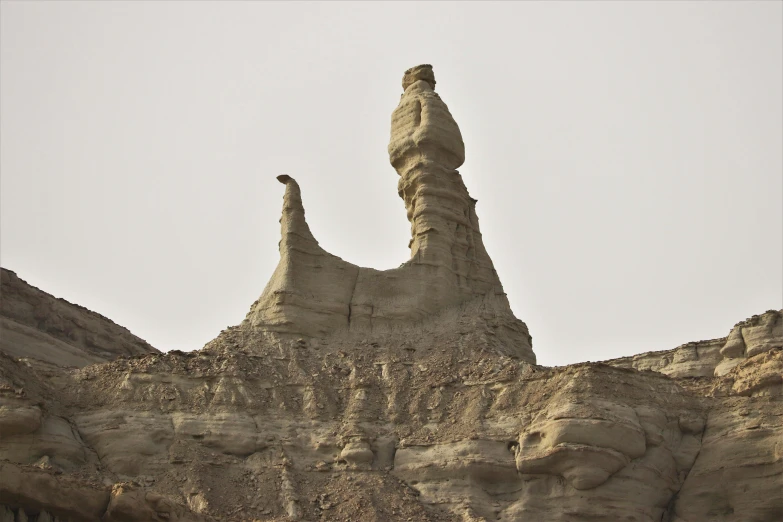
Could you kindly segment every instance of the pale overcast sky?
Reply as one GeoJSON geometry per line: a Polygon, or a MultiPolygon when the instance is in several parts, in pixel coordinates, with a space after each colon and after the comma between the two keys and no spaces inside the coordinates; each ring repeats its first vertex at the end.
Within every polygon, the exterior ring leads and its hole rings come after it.
{"type": "Polygon", "coordinates": [[[517,316],[528,324],[540,364],[557,365],[673,348],[685,342],[724,336],[737,321],[783,304],[783,2],[363,2],[2,2],[0,21],[0,263],[43,290],[102,313],[160,349],[197,350],[227,326],[240,323],[276,267],[283,188],[274,177],[287,172],[300,182],[310,227],[323,247],[349,262],[380,269],[396,267],[408,258],[409,226],[387,153],[391,113],[400,99],[402,71],[418,63],[433,63],[438,91],[462,129],[468,159],[460,170],[477,206],[484,239],[517,316]]]}

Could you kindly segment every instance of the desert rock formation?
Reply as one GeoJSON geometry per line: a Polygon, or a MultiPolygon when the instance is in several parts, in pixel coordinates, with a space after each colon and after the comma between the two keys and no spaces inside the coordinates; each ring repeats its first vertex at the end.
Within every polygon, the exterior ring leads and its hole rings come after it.
{"type": "Polygon", "coordinates": [[[411,259],[398,268],[384,271],[358,267],[324,251],[313,236],[306,222],[300,187],[291,176],[281,175],[277,179],[286,185],[281,226],[280,261],[270,281],[246,318],[246,324],[270,334],[270,339],[301,338],[322,339],[336,334],[358,338],[405,329],[405,334],[411,341],[420,337],[411,334],[411,327],[449,330],[455,318],[482,322],[482,328],[493,335],[493,348],[528,362],[535,362],[527,326],[513,315],[497,274],[483,244],[475,210],[476,201],[470,197],[457,168],[464,162],[465,152],[460,132],[446,105],[434,91],[435,80],[431,65],[422,65],[406,71],[403,80],[404,93],[393,115],[389,148],[390,162],[399,175],[398,191],[405,204],[411,227],[411,259]]]}
{"type": "Polygon", "coordinates": [[[398,269],[381,271],[357,267],[323,251],[307,227],[299,186],[286,175],[280,261],[271,280],[241,325],[226,329],[199,351],[161,353],[103,317],[45,294],[3,270],[0,359],[0,522],[105,521],[499,521],[778,522],[783,513],[783,311],[770,311],[737,324],[726,337],[610,361],[549,368],[535,365],[526,326],[513,315],[480,237],[474,206],[457,171],[465,155],[458,127],[437,95],[431,66],[419,66],[405,72],[403,97],[393,116],[389,151],[412,228],[411,259],[398,269]]]}

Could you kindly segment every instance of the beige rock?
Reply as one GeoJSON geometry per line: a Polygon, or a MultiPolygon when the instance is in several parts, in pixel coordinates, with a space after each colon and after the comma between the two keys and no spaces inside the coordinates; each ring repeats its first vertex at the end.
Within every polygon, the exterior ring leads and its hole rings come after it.
{"type": "Polygon", "coordinates": [[[72,470],[91,462],[89,452],[78,435],[68,421],[62,418],[51,415],[44,417],[38,429],[33,432],[24,433],[6,437],[0,437],[0,458],[22,464],[32,464],[43,457],[48,457],[55,469],[62,469],[72,470]]]}
{"type": "Polygon", "coordinates": [[[73,478],[61,476],[55,476],[41,470],[23,468],[13,464],[0,462],[0,505],[15,506],[31,512],[37,512],[44,510],[61,518],[79,520],[99,520],[104,512],[109,500],[109,492],[73,478]]]}
{"type": "Polygon", "coordinates": [[[742,328],[739,326],[735,326],[731,331],[725,343],[720,352],[722,356],[729,359],[740,358],[744,358],[746,350],[744,339],[742,335],[742,328]]]}
{"type": "Polygon", "coordinates": [[[633,459],[643,456],[646,449],[645,434],[633,409],[615,402],[596,400],[583,404],[571,404],[559,405],[539,421],[532,424],[520,437],[516,460],[517,469],[524,474],[548,474],[563,475],[575,489],[590,489],[604,483],[610,476],[624,467],[633,459]]]}
{"type": "Polygon", "coordinates": [[[732,369],[726,372],[713,388],[713,394],[723,396],[730,395],[759,397],[770,396],[783,396],[783,349],[774,349],[741,361],[732,369]]]}
{"type": "Polygon", "coordinates": [[[657,352],[649,352],[628,357],[605,361],[608,364],[619,367],[635,369],[641,371],[655,371],[674,378],[693,377],[713,377],[716,368],[723,360],[721,353],[721,348],[725,342],[725,338],[687,343],[672,350],[657,352]]]}
{"type": "Polygon", "coordinates": [[[464,162],[464,146],[459,129],[445,105],[433,90],[435,82],[431,66],[419,66],[405,72],[403,97],[392,116],[391,140],[389,146],[390,161],[399,174],[398,192],[405,202],[408,218],[411,223],[411,259],[398,268],[384,271],[358,267],[326,252],[318,244],[307,225],[299,186],[289,175],[281,175],[277,179],[286,185],[281,223],[280,262],[260,298],[253,305],[245,321],[256,328],[271,333],[324,338],[336,332],[350,331],[360,336],[404,327],[410,329],[426,319],[437,324],[444,323],[442,313],[456,310],[459,315],[469,303],[492,311],[492,319],[502,334],[496,337],[503,352],[531,362],[535,360],[527,327],[513,315],[496,272],[482,242],[474,203],[456,169],[464,162]]]}
{"type": "Polygon", "coordinates": [[[92,447],[103,464],[116,474],[127,477],[134,477],[146,473],[154,475],[168,463],[168,450],[174,439],[174,429],[170,417],[149,412],[140,412],[116,410],[105,410],[99,412],[75,415],[74,419],[85,442],[92,447]]]}
{"type": "Polygon", "coordinates": [[[144,341],[133,335],[127,330],[101,315],[53,296],[29,285],[10,270],[0,267],[0,332],[0,350],[14,357],[31,357],[63,366],[81,366],[111,360],[117,357],[159,352],[144,341]]]}
{"type": "Polygon", "coordinates": [[[183,506],[162,495],[146,491],[131,484],[115,484],[112,489],[110,500],[105,514],[101,520],[108,522],[200,522],[206,519],[183,506]]]}
{"type": "MultiPolygon", "coordinates": [[[[231,331],[209,346],[213,355],[152,355],[84,368],[54,382],[59,392],[47,398],[47,405],[69,411],[88,449],[96,451],[108,481],[130,477],[148,487],[130,486],[128,498],[113,500],[112,518],[135,520],[215,514],[227,515],[237,508],[262,520],[279,516],[317,520],[316,505],[325,513],[342,512],[336,500],[308,500],[313,487],[335,499],[353,473],[377,474],[391,465],[393,475],[407,483],[415,496],[404,502],[387,490],[373,501],[380,520],[406,520],[391,514],[422,503],[446,519],[525,520],[659,520],[684,506],[681,520],[711,520],[711,514],[690,516],[710,502],[692,501],[691,494],[704,495],[706,485],[687,485],[696,478],[714,484],[714,474],[693,475],[701,457],[706,408],[711,410],[706,429],[713,427],[712,411],[725,400],[778,400],[764,375],[778,373],[779,349],[751,358],[720,379],[700,400],[667,376],[594,364],[555,369],[536,368],[493,352],[478,356],[468,347],[454,346],[455,353],[409,351],[403,346],[325,345],[301,358],[303,347],[267,345],[252,355],[235,354],[234,341],[245,335],[248,343],[264,343],[247,332],[231,331]],[[148,402],[158,413],[133,410],[151,397],[142,390],[158,390],[171,385],[171,400],[148,402]],[[158,508],[149,494],[159,495],[169,512],[158,508]],[[304,405],[309,401],[325,406],[314,413],[304,405]],[[221,389],[224,399],[204,401],[221,389]],[[446,363],[453,354],[460,364],[446,363]],[[747,388],[752,396],[736,397],[747,388]],[[127,393],[106,393],[126,388],[127,393]]],[[[714,451],[736,451],[720,444],[747,445],[767,454],[761,461],[775,463],[775,444],[753,442],[758,429],[738,430],[733,441],[714,438],[714,451]]],[[[761,513],[774,513],[778,505],[768,489],[758,486],[769,497],[761,513]]],[[[34,365],[18,375],[33,386],[38,371],[34,365]]],[[[774,466],[749,477],[778,477],[774,466]]],[[[351,495],[376,495],[356,484],[351,495]]],[[[753,459],[725,461],[739,468],[753,459]]],[[[765,417],[779,430],[778,416],[765,417]]]]}
{"type": "Polygon", "coordinates": [[[781,519],[783,512],[783,425],[780,420],[783,415],[781,400],[762,403],[763,398],[738,398],[723,403],[711,409],[707,427],[698,456],[679,494],[674,508],[675,520],[688,521],[772,521],[781,519]]]}
{"type": "Polygon", "coordinates": [[[726,374],[734,368],[743,362],[744,362],[744,358],[726,358],[721,360],[715,368],[713,374],[714,372],[715,377],[720,377],[726,374]]]}
{"type": "Polygon", "coordinates": [[[397,449],[393,473],[413,486],[419,492],[421,501],[429,505],[445,507],[458,514],[466,508],[474,520],[494,519],[498,495],[506,495],[520,487],[521,482],[516,471],[513,454],[505,441],[479,440],[463,440],[458,442],[436,444],[429,446],[414,446],[397,449]]]}
{"type": "Polygon", "coordinates": [[[263,448],[265,444],[259,440],[259,433],[255,422],[251,416],[234,413],[226,413],[210,415],[203,415],[175,413],[172,416],[175,437],[196,440],[208,447],[225,454],[241,456],[248,456],[263,448]]]}
{"type": "Polygon", "coordinates": [[[430,65],[406,70],[401,101],[393,116],[389,152],[412,228],[411,259],[395,270],[380,271],[354,266],[322,250],[307,226],[299,186],[287,175],[279,179],[286,184],[279,266],[243,323],[225,330],[199,352],[160,354],[106,319],[30,287],[3,270],[3,337],[0,347],[0,520],[141,521],[337,520],[461,522],[534,520],[659,522],[776,521],[783,519],[783,386],[782,311],[771,311],[738,324],[726,338],[688,343],[671,350],[558,368],[535,367],[527,327],[514,317],[481,240],[473,204],[456,169],[464,161],[464,145],[456,123],[437,94],[430,65]]]}
{"type": "Polygon", "coordinates": [[[31,433],[39,429],[41,425],[42,412],[39,407],[25,404],[27,401],[20,401],[12,399],[0,398],[0,438],[4,439],[18,435],[23,435],[31,433]]]}
{"type": "Polygon", "coordinates": [[[696,377],[723,376],[746,358],[775,349],[783,348],[783,310],[779,311],[770,310],[758,316],[754,316],[737,324],[725,338],[688,343],[670,351],[652,352],[606,361],[606,363],[619,367],[656,371],[675,378],[686,377],[696,377]]]}
{"type": "Polygon", "coordinates": [[[359,440],[355,440],[345,445],[342,450],[339,458],[351,466],[352,469],[371,469],[371,466],[374,459],[374,454],[368,442],[359,440]]]}
{"type": "Polygon", "coordinates": [[[768,311],[758,317],[754,317],[749,320],[747,325],[742,325],[742,336],[745,342],[747,358],[775,349],[779,349],[783,348],[783,314],[777,311],[768,311]]]}

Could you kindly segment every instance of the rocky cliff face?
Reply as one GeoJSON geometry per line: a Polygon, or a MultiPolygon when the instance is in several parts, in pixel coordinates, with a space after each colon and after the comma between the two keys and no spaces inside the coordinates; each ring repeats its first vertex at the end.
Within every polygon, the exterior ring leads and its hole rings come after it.
{"type": "MultiPolygon", "coordinates": [[[[323,251],[307,228],[299,186],[286,176],[279,267],[245,320],[195,352],[160,354],[104,318],[77,308],[57,309],[34,322],[21,320],[23,305],[6,306],[6,271],[3,280],[3,338],[7,321],[25,324],[31,333],[0,350],[0,521],[400,520],[405,521],[779,521],[783,514],[783,311],[771,311],[739,324],[724,338],[611,361],[550,368],[535,365],[526,326],[513,316],[480,237],[474,206],[456,170],[465,156],[458,126],[434,91],[435,80],[429,65],[408,70],[403,80],[404,95],[393,116],[390,154],[412,227],[411,259],[398,269],[383,272],[357,267],[323,251]],[[95,361],[94,347],[68,336],[69,313],[92,318],[75,336],[110,330],[95,361]],[[38,335],[57,340],[39,350],[38,335]],[[83,365],[65,362],[78,349],[83,365]]],[[[14,279],[18,296],[39,292],[14,279]]]]}

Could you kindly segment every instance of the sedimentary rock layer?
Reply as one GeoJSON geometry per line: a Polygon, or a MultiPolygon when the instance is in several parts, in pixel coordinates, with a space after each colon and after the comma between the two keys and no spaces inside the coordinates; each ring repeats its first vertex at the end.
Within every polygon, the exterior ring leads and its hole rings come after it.
{"type": "Polygon", "coordinates": [[[620,367],[655,371],[674,377],[718,377],[724,375],[750,357],[777,349],[783,349],[783,315],[781,311],[769,310],[764,313],[737,323],[727,336],[722,338],[687,343],[669,351],[647,353],[605,361],[609,364],[620,367]]]}
{"type": "Polygon", "coordinates": [[[0,503],[11,509],[91,521],[89,514],[72,512],[73,498],[115,520],[353,520],[357,511],[370,520],[503,520],[776,521],[783,510],[783,501],[776,493],[783,484],[779,442],[783,436],[783,350],[775,349],[748,358],[720,377],[673,378],[660,373],[588,363],[561,368],[543,368],[490,351],[478,353],[471,344],[413,349],[390,338],[388,344],[270,343],[264,333],[239,327],[228,330],[199,352],[143,355],[69,371],[55,371],[51,365],[0,356],[0,474],[0,503]],[[38,489],[57,493],[36,497],[38,489]]]}

